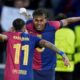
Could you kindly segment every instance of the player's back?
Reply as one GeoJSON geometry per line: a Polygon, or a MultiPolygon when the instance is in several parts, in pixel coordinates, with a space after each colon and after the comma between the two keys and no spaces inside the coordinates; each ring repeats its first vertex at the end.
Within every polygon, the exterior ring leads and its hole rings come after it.
{"type": "Polygon", "coordinates": [[[33,52],[36,45],[39,39],[35,38],[32,36],[25,33],[19,32],[7,32],[9,33],[4,33],[8,36],[7,47],[7,55],[6,66],[5,71],[4,80],[32,80],[32,64],[33,52]]]}

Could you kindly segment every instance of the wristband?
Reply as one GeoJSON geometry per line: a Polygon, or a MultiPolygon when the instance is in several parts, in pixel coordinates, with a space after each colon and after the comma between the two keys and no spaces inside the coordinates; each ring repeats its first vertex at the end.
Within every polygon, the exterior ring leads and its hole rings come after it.
{"type": "Polygon", "coordinates": [[[65,52],[61,51],[59,53],[62,57],[64,53],[65,52]]]}

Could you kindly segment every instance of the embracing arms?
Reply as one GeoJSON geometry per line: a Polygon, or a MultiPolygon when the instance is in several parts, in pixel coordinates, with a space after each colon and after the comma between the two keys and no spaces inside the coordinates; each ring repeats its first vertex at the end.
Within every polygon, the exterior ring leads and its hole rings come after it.
{"type": "Polygon", "coordinates": [[[68,58],[64,52],[58,49],[55,45],[50,42],[45,40],[41,40],[39,43],[40,45],[48,48],[54,51],[60,55],[62,56],[62,60],[63,60],[65,65],[68,66],[70,65],[69,59],[68,58]]]}

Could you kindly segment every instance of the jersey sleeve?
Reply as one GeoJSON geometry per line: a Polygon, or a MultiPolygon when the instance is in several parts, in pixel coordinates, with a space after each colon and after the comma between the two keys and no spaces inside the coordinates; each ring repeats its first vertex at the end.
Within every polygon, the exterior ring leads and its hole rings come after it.
{"type": "Polygon", "coordinates": [[[48,21],[48,23],[52,26],[56,28],[54,29],[59,29],[61,26],[61,22],[59,21],[48,21]]]}

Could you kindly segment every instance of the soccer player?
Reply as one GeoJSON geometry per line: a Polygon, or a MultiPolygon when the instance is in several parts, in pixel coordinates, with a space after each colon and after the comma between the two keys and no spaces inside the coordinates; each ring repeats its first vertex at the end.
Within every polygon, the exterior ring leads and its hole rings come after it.
{"type": "Polygon", "coordinates": [[[32,62],[33,58],[34,48],[38,46],[41,47],[46,47],[60,54],[64,60],[63,60],[66,66],[70,65],[69,64],[69,61],[67,57],[64,53],[65,52],[63,52],[58,49],[50,42],[39,38],[35,36],[33,36],[29,34],[25,31],[25,22],[21,19],[17,18],[19,19],[17,19],[13,21],[13,25],[14,31],[12,32],[5,32],[4,34],[0,34],[0,40],[7,40],[7,54],[6,65],[5,69],[4,80],[31,80],[33,79],[32,70],[32,62]]]}
{"type": "MultiPolygon", "coordinates": [[[[28,21],[27,20],[26,28],[30,34],[32,34],[42,38],[51,42],[54,43],[55,39],[55,34],[56,30],[63,26],[66,26],[70,24],[75,22],[80,21],[80,17],[76,17],[68,18],[58,21],[49,21],[47,20],[48,16],[47,15],[46,10],[42,9],[38,9],[34,11],[33,14],[33,19],[28,21]]],[[[56,54],[52,54],[56,52],[52,51],[51,50],[46,48],[46,50],[43,46],[43,48],[36,48],[34,52],[33,65],[34,80],[55,80],[55,74],[56,58],[56,54]],[[43,54],[40,54],[41,53],[43,54]]],[[[27,15],[24,11],[23,14],[24,12],[26,16],[25,16],[27,19],[27,15]]]]}

